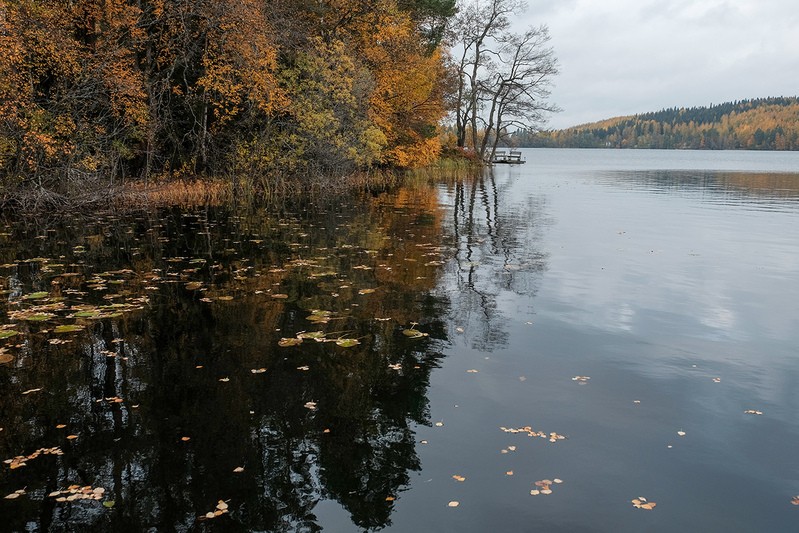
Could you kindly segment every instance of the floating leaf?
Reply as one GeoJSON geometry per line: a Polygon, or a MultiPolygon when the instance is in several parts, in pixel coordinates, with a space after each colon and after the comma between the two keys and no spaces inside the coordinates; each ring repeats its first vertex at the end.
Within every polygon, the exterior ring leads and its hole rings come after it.
{"type": "Polygon", "coordinates": [[[792,505],[794,505],[799,506],[799,495],[797,495],[793,497],[791,501],[792,505]]]}
{"type": "Polygon", "coordinates": [[[643,509],[648,510],[652,510],[657,504],[654,502],[648,502],[646,498],[638,496],[640,497],[631,500],[631,502],[635,508],[643,509]]]}
{"type": "Polygon", "coordinates": [[[77,332],[83,330],[84,326],[76,324],[72,324],[70,325],[59,325],[54,328],[54,333],[66,333],[77,332]]]}
{"type": "Polygon", "coordinates": [[[316,402],[311,401],[304,403],[304,407],[309,409],[311,410],[315,410],[317,405],[316,402]]]}
{"type": "Polygon", "coordinates": [[[0,340],[8,338],[19,334],[19,332],[14,330],[0,330],[0,340]]]}
{"type": "Polygon", "coordinates": [[[681,430],[680,429],[677,433],[677,435],[682,437],[686,435],[686,432],[681,430]]]}
{"type": "Polygon", "coordinates": [[[43,292],[37,292],[26,295],[25,294],[22,298],[25,300],[43,299],[50,295],[49,294],[48,292],[41,291],[43,292]]]}
{"type": "Polygon", "coordinates": [[[459,502],[457,501],[451,501],[448,503],[448,507],[457,507],[459,506],[459,502]]]}
{"type": "Polygon", "coordinates": [[[339,346],[347,348],[348,347],[352,347],[361,343],[357,339],[347,338],[338,338],[335,343],[339,346]]]}
{"type": "Polygon", "coordinates": [[[201,282],[190,282],[185,285],[185,289],[192,291],[197,290],[203,287],[203,283],[201,282]]]}
{"type": "Polygon", "coordinates": [[[261,368],[257,369],[251,369],[251,373],[254,374],[259,374],[264,373],[268,370],[265,368],[261,368]]]}
{"type": "Polygon", "coordinates": [[[5,350],[0,349],[0,364],[6,364],[12,361],[13,361],[14,357],[11,355],[5,352],[5,350]]]}
{"type": "Polygon", "coordinates": [[[306,319],[311,322],[320,324],[329,322],[332,316],[332,312],[323,310],[313,310],[311,315],[307,316],[306,319]]]}
{"type": "Polygon", "coordinates": [[[41,391],[43,389],[41,388],[33,388],[35,389],[30,389],[25,391],[20,394],[24,395],[27,395],[32,393],[41,391]]]}
{"type": "Polygon", "coordinates": [[[303,342],[303,338],[298,338],[283,338],[277,343],[281,347],[287,347],[299,345],[303,342]]]}
{"type": "Polygon", "coordinates": [[[428,333],[424,333],[418,330],[411,328],[409,329],[405,329],[401,332],[407,337],[412,338],[418,338],[425,337],[429,335],[428,333]]]}
{"type": "Polygon", "coordinates": [[[359,295],[364,295],[374,293],[376,289],[370,288],[366,288],[364,289],[360,289],[358,292],[359,295]]]}
{"type": "Polygon", "coordinates": [[[115,501],[113,500],[103,501],[102,505],[107,508],[113,508],[115,504],[115,501]]]}
{"type": "Polygon", "coordinates": [[[233,471],[235,473],[240,473],[244,471],[244,467],[239,466],[239,467],[234,468],[233,471]]]}
{"type": "Polygon", "coordinates": [[[747,414],[761,415],[764,413],[761,411],[757,410],[753,410],[749,409],[751,410],[745,410],[744,413],[747,414]]]}
{"type": "Polygon", "coordinates": [[[302,332],[298,333],[296,337],[300,339],[311,339],[319,341],[324,340],[326,336],[324,332],[320,331],[316,331],[314,332],[302,332]]]}
{"type": "Polygon", "coordinates": [[[459,475],[453,475],[452,478],[457,481],[459,482],[463,482],[467,479],[463,476],[459,475]]]}

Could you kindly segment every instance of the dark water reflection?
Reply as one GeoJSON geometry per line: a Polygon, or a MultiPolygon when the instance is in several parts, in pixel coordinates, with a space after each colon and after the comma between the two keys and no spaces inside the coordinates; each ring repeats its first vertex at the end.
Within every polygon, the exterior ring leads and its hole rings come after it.
{"type": "Polygon", "coordinates": [[[4,464],[0,479],[3,496],[25,487],[23,498],[2,501],[9,529],[183,530],[201,527],[278,531],[319,530],[313,507],[323,498],[338,501],[362,529],[389,525],[393,498],[420,466],[411,425],[429,423],[427,392],[430,372],[439,365],[446,299],[433,295],[444,253],[436,190],[420,188],[389,197],[365,198],[355,206],[339,206],[280,217],[221,209],[174,210],[135,218],[73,219],[52,227],[8,223],[1,250],[8,338],[3,341],[6,364],[0,367],[0,453],[3,459],[30,455],[42,448],[59,447],[63,455],[39,455],[17,469],[4,464]],[[352,348],[307,340],[300,346],[281,348],[277,342],[301,331],[320,330],[333,340],[342,337],[361,341],[352,348]],[[58,502],[47,494],[74,485],[105,488],[102,502],[58,502]],[[229,515],[206,523],[196,520],[214,509],[220,499],[229,502],[229,515]],[[411,340],[401,333],[413,323],[430,336],[411,340]],[[329,311],[329,322],[311,323],[312,310],[329,311]],[[79,324],[78,333],[55,333],[60,324],[79,324]]]}
{"type": "Polygon", "coordinates": [[[499,167],[483,176],[275,212],[228,208],[187,209],[97,220],[7,221],[0,240],[4,325],[0,330],[0,460],[0,497],[24,488],[26,494],[0,503],[8,530],[189,531],[654,531],[792,531],[799,516],[790,499],[799,493],[799,387],[799,203],[799,175],[788,172],[799,157],[704,153],[534,150],[521,167],[499,167]],[[48,495],[74,485],[105,488],[99,501],[60,502],[48,495]],[[318,332],[328,341],[280,347],[301,332],[318,332]],[[556,478],[552,495],[532,495],[536,481],[556,478]],[[643,495],[658,504],[653,511],[632,508],[631,499],[643,495]],[[230,513],[206,520],[222,499],[230,513]],[[78,332],[56,332],[56,326],[82,325],[78,332]]]}

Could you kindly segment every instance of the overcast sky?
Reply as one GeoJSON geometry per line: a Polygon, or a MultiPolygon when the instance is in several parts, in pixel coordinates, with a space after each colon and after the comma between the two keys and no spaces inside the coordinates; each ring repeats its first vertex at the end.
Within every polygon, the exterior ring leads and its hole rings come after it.
{"type": "Polygon", "coordinates": [[[799,95],[799,0],[528,0],[528,11],[518,19],[518,30],[530,25],[549,25],[553,46],[560,65],[560,73],[555,79],[550,99],[564,110],[552,116],[547,127],[558,129],[617,116],[656,111],[664,108],[704,106],[748,98],[799,95]]]}

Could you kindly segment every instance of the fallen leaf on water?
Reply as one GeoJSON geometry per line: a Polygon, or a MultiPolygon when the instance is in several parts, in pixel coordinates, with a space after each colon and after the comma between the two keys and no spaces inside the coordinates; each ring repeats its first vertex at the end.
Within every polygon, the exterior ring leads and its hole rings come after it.
{"type": "Polygon", "coordinates": [[[631,500],[631,502],[635,508],[638,508],[648,510],[652,510],[657,504],[654,502],[648,502],[646,498],[638,496],[640,497],[631,500]]]}
{"type": "Polygon", "coordinates": [[[59,325],[54,328],[54,333],[67,333],[80,331],[84,329],[84,326],[75,324],[71,325],[59,325]]]}
{"type": "Polygon", "coordinates": [[[244,467],[239,466],[239,467],[234,468],[233,471],[235,473],[240,473],[244,471],[244,467]]]}
{"type": "Polygon", "coordinates": [[[792,497],[791,503],[796,506],[799,506],[799,495],[792,497]]]}
{"type": "Polygon", "coordinates": [[[387,496],[385,499],[385,501],[395,501],[395,497],[391,496],[387,496]]]}
{"type": "Polygon", "coordinates": [[[444,425],[443,422],[439,421],[440,422],[436,422],[435,425],[437,427],[442,427],[444,425]]]}
{"type": "Polygon", "coordinates": [[[686,435],[686,432],[681,430],[677,432],[677,435],[682,437],[686,435]]]}
{"type": "Polygon", "coordinates": [[[261,368],[257,369],[251,369],[251,373],[254,374],[258,374],[265,373],[267,369],[265,368],[261,368]]]}
{"type": "Polygon", "coordinates": [[[717,377],[715,377],[711,380],[715,383],[719,383],[721,382],[721,378],[717,377]]]}
{"type": "Polygon", "coordinates": [[[309,409],[311,410],[315,410],[317,405],[316,402],[309,401],[304,404],[304,407],[309,409]]]}
{"type": "Polygon", "coordinates": [[[401,332],[407,337],[412,338],[418,338],[425,337],[429,335],[428,333],[424,333],[418,330],[411,328],[409,329],[405,329],[401,332]]]}
{"type": "Polygon", "coordinates": [[[448,504],[449,507],[457,507],[459,506],[459,502],[457,501],[450,501],[448,504]]]}
{"type": "Polygon", "coordinates": [[[572,381],[576,381],[580,384],[584,384],[591,379],[589,376],[576,376],[572,378],[572,381]]]}
{"type": "Polygon", "coordinates": [[[35,388],[33,389],[27,390],[21,393],[23,395],[27,395],[34,392],[38,392],[42,390],[42,388],[35,388]]]}
{"type": "Polygon", "coordinates": [[[531,496],[532,495],[535,496],[540,494],[540,490],[536,489],[534,489],[530,491],[531,496]]]}
{"type": "Polygon", "coordinates": [[[77,439],[78,437],[78,435],[74,435],[74,434],[72,435],[68,435],[66,438],[66,439],[71,440],[77,439]]]}
{"type": "Polygon", "coordinates": [[[465,372],[469,373],[478,373],[478,370],[474,369],[470,369],[465,372]]]}
{"type": "Polygon", "coordinates": [[[187,436],[182,436],[180,440],[184,442],[186,442],[190,440],[191,438],[187,436]]]}
{"type": "Polygon", "coordinates": [[[359,295],[363,295],[370,294],[375,292],[375,289],[371,288],[366,288],[364,289],[360,289],[358,292],[359,295]]]}
{"type": "Polygon", "coordinates": [[[20,489],[4,497],[4,499],[15,499],[21,496],[22,495],[26,494],[25,489],[20,489]]]}
{"type": "Polygon", "coordinates": [[[281,347],[287,347],[299,345],[303,342],[303,338],[298,338],[283,338],[277,343],[281,347]]]}
{"type": "Polygon", "coordinates": [[[749,409],[751,410],[745,410],[744,413],[747,414],[761,415],[764,413],[761,411],[757,410],[753,410],[749,409]]]}
{"type": "Polygon", "coordinates": [[[351,347],[360,344],[360,343],[361,342],[356,339],[348,338],[340,338],[335,341],[338,346],[343,347],[351,347]]]}
{"type": "Polygon", "coordinates": [[[508,471],[507,470],[505,474],[508,476],[513,476],[514,474],[515,473],[511,470],[508,471]]]}
{"type": "Polygon", "coordinates": [[[222,382],[228,382],[231,380],[227,377],[223,377],[225,378],[221,378],[217,381],[222,382]]]}
{"type": "Polygon", "coordinates": [[[452,476],[453,479],[459,482],[462,482],[466,480],[466,479],[464,476],[458,475],[457,474],[452,476]]]}
{"type": "Polygon", "coordinates": [[[305,365],[303,366],[297,367],[297,370],[306,371],[308,371],[310,369],[309,366],[305,365]]]}

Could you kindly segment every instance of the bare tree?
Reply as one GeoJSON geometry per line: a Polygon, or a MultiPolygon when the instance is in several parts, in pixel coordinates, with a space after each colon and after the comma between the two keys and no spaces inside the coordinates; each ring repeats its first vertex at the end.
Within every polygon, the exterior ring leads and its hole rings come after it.
{"type": "Polygon", "coordinates": [[[482,126],[483,134],[479,152],[481,156],[491,160],[499,143],[506,139],[508,127],[514,126],[534,131],[545,121],[547,113],[560,111],[557,106],[547,101],[551,79],[558,71],[553,49],[548,46],[550,38],[546,25],[528,29],[524,34],[505,33],[498,38],[499,50],[494,55],[494,66],[490,75],[482,87],[488,110],[483,116],[482,126]]]}
{"type": "Polygon", "coordinates": [[[523,0],[464,0],[459,3],[458,12],[449,31],[449,43],[456,52],[456,68],[460,74],[454,101],[457,143],[460,148],[469,145],[484,159],[490,146],[490,158],[507,127],[514,125],[533,129],[542,123],[547,112],[557,111],[557,107],[546,102],[551,79],[557,72],[557,63],[553,50],[547,46],[550,38],[547,27],[532,28],[521,35],[509,31],[512,16],[523,12],[528,4],[523,0]]]}

